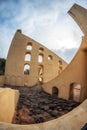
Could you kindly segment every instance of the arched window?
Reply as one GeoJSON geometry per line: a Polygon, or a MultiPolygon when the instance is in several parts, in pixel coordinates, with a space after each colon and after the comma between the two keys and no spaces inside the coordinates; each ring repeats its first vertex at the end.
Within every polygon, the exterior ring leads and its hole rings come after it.
{"type": "Polygon", "coordinates": [[[59,91],[57,87],[55,85],[52,89],[52,95],[57,96],[58,96],[59,91]]]}
{"type": "Polygon", "coordinates": [[[48,60],[52,60],[53,58],[50,54],[48,57],[48,60]]]}
{"type": "Polygon", "coordinates": [[[30,71],[30,65],[26,64],[24,66],[24,73],[25,75],[29,75],[30,71]]]}
{"type": "Polygon", "coordinates": [[[30,61],[31,59],[31,54],[29,53],[28,52],[25,56],[25,61],[30,61]]]}
{"type": "Polygon", "coordinates": [[[32,50],[32,43],[30,41],[27,45],[26,49],[28,50],[32,50]]]}
{"type": "Polygon", "coordinates": [[[72,83],[70,86],[70,94],[69,99],[71,99],[75,101],[79,102],[80,98],[81,86],[80,84],[76,83],[72,83]]]}
{"type": "Polygon", "coordinates": [[[39,63],[43,62],[43,56],[44,55],[40,54],[38,56],[38,61],[39,63]]]}
{"type": "Polygon", "coordinates": [[[39,48],[39,52],[41,53],[45,50],[42,48],[43,47],[39,48]]]}

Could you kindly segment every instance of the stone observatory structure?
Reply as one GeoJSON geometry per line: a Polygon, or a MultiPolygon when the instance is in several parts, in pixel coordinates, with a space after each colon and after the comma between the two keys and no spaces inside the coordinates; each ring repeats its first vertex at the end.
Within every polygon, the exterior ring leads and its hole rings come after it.
{"type": "Polygon", "coordinates": [[[81,101],[85,100],[87,97],[87,10],[80,6],[76,4],[70,9],[69,13],[75,20],[82,30],[84,34],[84,36],[82,38],[82,42],[80,47],[77,52],[77,53],[71,62],[61,74],[49,82],[44,85],[43,87],[45,91],[52,94],[53,93],[56,91],[58,92],[58,96],[66,99],[73,98],[74,100],[81,101]],[[76,96],[75,92],[77,91],[78,95],[76,98],[75,94],[76,96]]]}
{"type": "MultiPolygon", "coordinates": [[[[45,91],[51,94],[54,93],[60,97],[65,98],[65,99],[72,98],[77,101],[85,101],[76,108],[70,112],[59,118],[54,120],[49,121],[44,123],[28,125],[17,125],[8,123],[0,122],[0,130],[48,130],[86,130],[87,128],[87,98],[87,49],[87,10],[80,6],[76,4],[70,9],[69,13],[75,20],[78,23],[82,30],[84,34],[81,45],[77,52],[77,53],[71,62],[64,70],[59,76],[54,75],[50,77],[45,80],[46,76],[45,74],[43,79],[41,76],[40,79],[37,73],[42,74],[43,67],[41,66],[41,69],[37,69],[35,71],[36,73],[34,79],[34,84],[35,84],[38,79],[44,83],[43,87],[45,91]],[[77,93],[79,95],[76,97],[77,93]]],[[[20,86],[22,82],[23,84],[21,85],[29,85],[29,77],[24,77],[29,75],[32,71],[35,72],[31,69],[29,72],[29,67],[26,69],[24,69],[24,65],[29,64],[31,68],[33,63],[34,64],[35,63],[33,59],[31,51],[29,49],[27,52],[23,50],[25,49],[26,50],[27,42],[28,42],[29,47],[27,48],[30,48],[30,44],[33,47],[32,40],[30,40],[19,31],[17,31],[11,45],[11,49],[9,50],[8,59],[6,64],[5,83],[7,84],[14,85],[18,85],[20,86]],[[32,62],[30,61],[22,61],[24,60],[27,53],[28,52],[28,54],[31,54],[32,62]],[[22,41],[26,41],[25,42],[24,46],[21,46],[19,42],[23,43],[22,42],[22,41]],[[18,50],[15,53],[15,43],[16,45],[18,50]],[[19,65],[16,61],[20,60],[19,65]],[[23,55],[21,51],[20,53],[19,50],[23,51],[23,55]],[[13,66],[8,65],[11,63],[13,66]],[[10,58],[15,58],[11,60],[10,58]],[[11,66],[11,70],[10,72],[10,68],[11,66]],[[18,44],[16,44],[17,41],[18,44]],[[21,58],[22,60],[19,59],[21,58]],[[22,75],[17,75],[20,74],[22,75]],[[11,83],[10,81],[11,78],[11,83]]],[[[39,59],[40,62],[44,60],[44,61],[45,63],[47,59],[47,63],[53,67],[54,63],[53,64],[49,63],[53,60],[53,53],[47,50],[45,51],[45,49],[42,45],[39,53],[38,54],[36,50],[34,55],[38,61],[38,55],[40,54],[40,57],[43,57],[39,59]],[[50,58],[43,60],[47,57],[47,56],[50,58]],[[47,55],[45,58],[45,52],[47,55]]],[[[35,44],[33,45],[37,47],[34,47],[39,51],[40,44],[35,44]]],[[[0,83],[3,84],[4,82],[4,77],[0,77],[0,83]]],[[[37,68],[38,68],[39,64],[38,63],[36,67],[37,68]]],[[[66,64],[63,60],[62,62],[66,65],[66,64]]],[[[30,82],[32,86],[33,82],[30,82]]],[[[62,65],[61,62],[58,64],[62,65]]],[[[57,67],[57,71],[58,73],[58,69],[57,67]]],[[[56,64],[56,59],[55,62],[56,64]]],[[[41,64],[40,65],[44,65],[42,64],[41,64]]],[[[32,49],[33,52],[33,48],[32,49]]]]}
{"type": "Polygon", "coordinates": [[[64,70],[67,65],[67,63],[66,62],[51,51],[42,45],[30,38],[22,34],[21,30],[17,30],[11,44],[8,54],[6,63],[5,76],[5,84],[12,85],[22,86],[26,85],[27,86],[31,86],[37,84],[38,82],[42,82],[43,83],[47,82],[51,80],[57,76],[64,70]]]}

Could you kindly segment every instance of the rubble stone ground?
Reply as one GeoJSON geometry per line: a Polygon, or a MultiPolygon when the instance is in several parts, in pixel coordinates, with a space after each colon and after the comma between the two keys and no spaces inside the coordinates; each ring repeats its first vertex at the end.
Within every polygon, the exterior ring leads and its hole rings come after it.
{"type": "Polygon", "coordinates": [[[72,100],[67,100],[60,98],[59,99],[56,95],[52,95],[45,92],[44,91],[41,86],[42,85],[38,84],[32,87],[25,87],[27,86],[23,87],[15,86],[14,87],[10,86],[3,86],[5,87],[9,87],[13,89],[18,89],[20,91],[20,95],[19,99],[15,112],[12,123],[17,124],[29,124],[40,123],[48,121],[59,117],[67,113],[72,110],[80,104],[81,103],[76,102],[72,100]]]}

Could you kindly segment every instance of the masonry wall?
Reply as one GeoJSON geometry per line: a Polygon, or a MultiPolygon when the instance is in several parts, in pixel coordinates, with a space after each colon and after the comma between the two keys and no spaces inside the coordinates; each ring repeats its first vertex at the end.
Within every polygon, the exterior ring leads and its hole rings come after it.
{"type": "Polygon", "coordinates": [[[87,51],[84,50],[85,46],[87,47],[87,37],[86,37],[84,38],[83,39],[82,44],[79,50],[76,55],[72,61],[61,74],[51,81],[50,81],[47,83],[43,85],[44,90],[49,93],[52,94],[52,89],[54,86],[58,88],[59,92],[58,96],[62,98],[68,99],[70,98],[71,90],[72,92],[71,88],[72,84],[76,84],[75,83],[80,85],[81,86],[79,101],[82,101],[87,98],[87,72],[86,74],[87,70],[87,51]]]}
{"type": "Polygon", "coordinates": [[[12,121],[13,116],[15,111],[16,105],[19,97],[19,93],[18,90],[14,90],[7,88],[0,88],[0,121],[2,122],[6,122],[11,123],[12,121]]]}
{"type": "Polygon", "coordinates": [[[24,35],[18,30],[15,35],[12,41],[9,51],[8,56],[6,61],[5,78],[5,84],[14,85],[23,86],[25,85],[30,86],[34,85],[38,82],[43,82],[43,83],[47,82],[51,80],[57,76],[64,70],[67,65],[67,63],[62,59],[56,55],[51,51],[49,50],[45,47],[28,37],[24,35]],[[26,73],[30,73],[28,74],[24,74],[24,68],[26,65],[28,66],[30,70],[26,73]],[[30,58],[28,60],[26,59],[25,61],[26,54],[28,57],[26,58],[30,58]]]}
{"type": "Polygon", "coordinates": [[[70,9],[68,13],[69,13],[71,17],[75,20],[84,34],[87,35],[87,9],[84,9],[86,8],[79,6],[81,5],[74,4],[71,9],[70,9]]]}
{"type": "MultiPolygon", "coordinates": [[[[47,83],[43,86],[44,90],[50,93],[52,93],[52,90],[53,86],[54,86],[59,89],[59,96],[64,98],[68,99],[71,94],[73,86],[76,86],[76,84],[79,86],[81,86],[80,100],[78,101],[82,101],[86,98],[87,98],[87,35],[84,36],[82,40],[82,43],[76,55],[71,62],[63,72],[58,76],[49,82],[47,83]]],[[[8,130],[6,129],[13,130],[55,130],[80,130],[87,122],[87,99],[82,103],[82,104],[70,112],[63,116],[57,119],[43,123],[30,125],[19,125],[4,123],[0,122],[0,130],[8,130]]],[[[11,63],[10,59],[8,57],[7,69],[8,67],[9,69],[9,71],[6,72],[6,76],[9,76],[8,80],[6,78],[6,82],[9,83],[10,83],[9,77],[10,79],[12,76],[11,72],[10,72],[10,68],[9,68],[8,63],[11,63]],[[8,74],[10,75],[7,75],[8,74]]],[[[12,83],[16,83],[14,82],[13,82],[16,77],[11,79],[12,83]]],[[[15,60],[11,61],[14,62],[16,66],[17,62],[15,63],[15,60]]],[[[20,67],[21,70],[21,65],[19,63],[20,67]]],[[[12,68],[14,71],[14,66],[12,68]]],[[[17,72],[19,69],[19,68],[17,68],[17,72]]],[[[77,9],[77,7],[74,8],[77,9]]],[[[17,56],[16,53],[15,56],[17,56]]],[[[15,76],[17,76],[16,74],[15,76]]],[[[23,71],[23,68],[22,69],[23,71]]]]}
{"type": "Polygon", "coordinates": [[[5,82],[5,76],[3,75],[4,76],[0,76],[0,86],[3,86],[5,82]]]}
{"type": "MultiPolygon", "coordinates": [[[[74,99],[76,98],[74,92],[76,88],[75,86],[79,87],[77,91],[79,91],[79,94],[78,101],[80,101],[80,102],[86,99],[87,97],[87,33],[85,29],[86,29],[85,26],[86,28],[85,21],[87,24],[87,10],[82,7],[77,5],[76,3],[70,10],[69,12],[72,17],[74,17],[74,18],[78,24],[81,28],[84,34],[84,36],[83,36],[81,45],[77,52],[77,53],[71,62],[61,74],[52,80],[47,83],[43,85],[44,90],[49,93],[52,94],[53,92],[53,87],[56,87],[59,91],[58,96],[66,99],[72,98],[74,99]],[[86,19],[83,19],[84,18],[86,19]]],[[[76,100],[77,102],[77,99],[76,100]]]]}

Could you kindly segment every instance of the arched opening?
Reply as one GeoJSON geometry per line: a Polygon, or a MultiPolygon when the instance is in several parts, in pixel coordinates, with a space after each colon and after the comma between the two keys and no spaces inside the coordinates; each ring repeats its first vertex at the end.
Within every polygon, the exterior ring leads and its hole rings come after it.
{"type": "Polygon", "coordinates": [[[81,89],[81,85],[77,83],[72,83],[70,86],[70,94],[69,99],[71,99],[78,102],[80,101],[80,97],[81,89]]]}
{"type": "Polygon", "coordinates": [[[26,64],[24,66],[24,73],[25,75],[29,75],[30,73],[30,65],[26,64]]]}
{"type": "Polygon", "coordinates": [[[52,89],[52,95],[57,96],[58,96],[59,91],[57,87],[54,86],[52,89]]]}
{"type": "Polygon", "coordinates": [[[32,54],[28,53],[26,54],[25,55],[25,61],[30,61],[31,59],[31,55],[32,54]]]}
{"type": "Polygon", "coordinates": [[[27,45],[26,49],[28,50],[32,50],[32,43],[30,41],[27,45]]]}
{"type": "Polygon", "coordinates": [[[48,60],[52,60],[53,58],[50,54],[48,57],[48,60]]]}
{"type": "Polygon", "coordinates": [[[43,56],[44,55],[40,54],[38,56],[38,61],[39,63],[43,62],[43,56]]]}
{"type": "Polygon", "coordinates": [[[43,82],[43,76],[44,70],[43,65],[40,65],[38,69],[38,78],[39,82],[43,82]]]}
{"type": "Polygon", "coordinates": [[[59,60],[58,64],[59,62],[59,65],[62,65],[62,60],[59,60]]]}
{"type": "Polygon", "coordinates": [[[39,52],[41,53],[45,50],[42,48],[43,47],[39,48],[39,52]]]}

